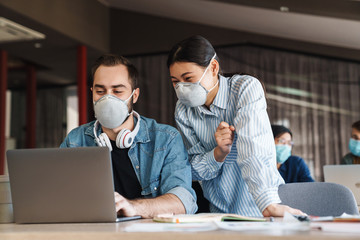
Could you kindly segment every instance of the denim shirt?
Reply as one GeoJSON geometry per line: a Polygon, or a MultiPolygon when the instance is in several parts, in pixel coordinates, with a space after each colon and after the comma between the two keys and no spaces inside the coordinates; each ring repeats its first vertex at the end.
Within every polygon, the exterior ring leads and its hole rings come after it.
{"type": "MultiPolygon", "coordinates": [[[[191,169],[186,150],[183,143],[181,136],[177,130],[169,125],[159,124],[153,119],[146,118],[141,116],[140,128],[128,152],[128,154],[142,189],[141,195],[145,198],[157,197],[167,193],[174,194],[180,199],[184,206],[187,214],[195,213],[197,209],[196,196],[194,191],[191,186],[192,182],[191,169]]],[[[61,148],[70,147],[78,147],[97,146],[93,130],[95,121],[79,126],[71,131],[60,146],[61,148]]],[[[101,127],[97,128],[97,137],[102,132],[101,127]]]]}

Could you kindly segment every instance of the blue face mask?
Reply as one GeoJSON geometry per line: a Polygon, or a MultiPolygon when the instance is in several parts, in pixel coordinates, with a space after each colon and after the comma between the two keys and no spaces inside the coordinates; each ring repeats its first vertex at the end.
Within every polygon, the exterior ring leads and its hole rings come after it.
{"type": "Polygon", "coordinates": [[[356,156],[360,157],[360,140],[356,140],[352,138],[350,138],[349,145],[349,149],[352,154],[356,156]]]}
{"type": "Polygon", "coordinates": [[[276,147],[276,155],[277,163],[282,164],[291,156],[291,147],[287,145],[275,145],[276,147]]]}

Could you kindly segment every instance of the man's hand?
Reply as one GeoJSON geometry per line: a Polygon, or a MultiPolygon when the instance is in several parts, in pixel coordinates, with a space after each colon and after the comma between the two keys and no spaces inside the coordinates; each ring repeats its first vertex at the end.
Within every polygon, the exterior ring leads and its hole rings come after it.
{"type": "Polygon", "coordinates": [[[270,204],[262,213],[264,217],[269,217],[271,216],[276,217],[280,217],[284,216],[284,212],[288,212],[294,215],[307,215],[301,211],[297,209],[292,208],[286,205],[276,204],[270,204]]]}
{"type": "Polygon", "coordinates": [[[215,160],[219,162],[223,162],[228,154],[230,153],[232,144],[233,144],[235,127],[234,126],[230,126],[229,124],[225,122],[221,122],[218,127],[215,133],[215,138],[217,143],[217,147],[215,148],[214,153],[215,160]]]}
{"type": "Polygon", "coordinates": [[[131,201],[125,198],[121,195],[119,193],[115,192],[114,195],[115,195],[115,199],[116,211],[118,214],[118,215],[127,216],[135,216],[136,214],[136,210],[134,206],[132,205],[131,201]]]}
{"type": "Polygon", "coordinates": [[[120,195],[119,193],[115,192],[115,196],[116,210],[117,214],[123,216],[132,216],[139,215],[143,218],[152,218],[159,214],[165,214],[169,213],[176,214],[185,214],[186,212],[185,208],[180,199],[176,195],[168,193],[155,198],[141,199],[129,200],[120,195]]]}

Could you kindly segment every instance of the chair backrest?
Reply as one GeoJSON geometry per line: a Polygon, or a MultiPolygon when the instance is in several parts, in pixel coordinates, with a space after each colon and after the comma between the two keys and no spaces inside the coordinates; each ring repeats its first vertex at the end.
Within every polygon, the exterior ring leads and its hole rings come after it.
{"type": "Polygon", "coordinates": [[[325,182],[305,182],[303,183],[292,183],[280,185],[278,191],[282,204],[290,206],[290,207],[299,209],[308,215],[321,216],[339,216],[344,213],[351,214],[359,214],[359,210],[353,194],[347,187],[338,184],[325,182]]]}

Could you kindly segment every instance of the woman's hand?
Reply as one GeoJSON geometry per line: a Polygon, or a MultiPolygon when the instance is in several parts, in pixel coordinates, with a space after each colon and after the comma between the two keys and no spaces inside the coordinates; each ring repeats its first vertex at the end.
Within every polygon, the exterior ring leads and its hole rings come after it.
{"type": "Polygon", "coordinates": [[[221,122],[218,127],[215,133],[215,138],[217,143],[217,147],[214,150],[214,154],[215,160],[219,162],[223,162],[228,154],[230,153],[232,144],[233,144],[235,127],[234,126],[230,126],[229,124],[225,122],[221,122]]]}
{"type": "Polygon", "coordinates": [[[305,215],[303,216],[307,215],[300,210],[292,208],[286,205],[276,204],[270,204],[262,213],[264,217],[269,217],[271,216],[276,217],[280,217],[284,216],[284,212],[288,212],[294,215],[305,215]]]}

